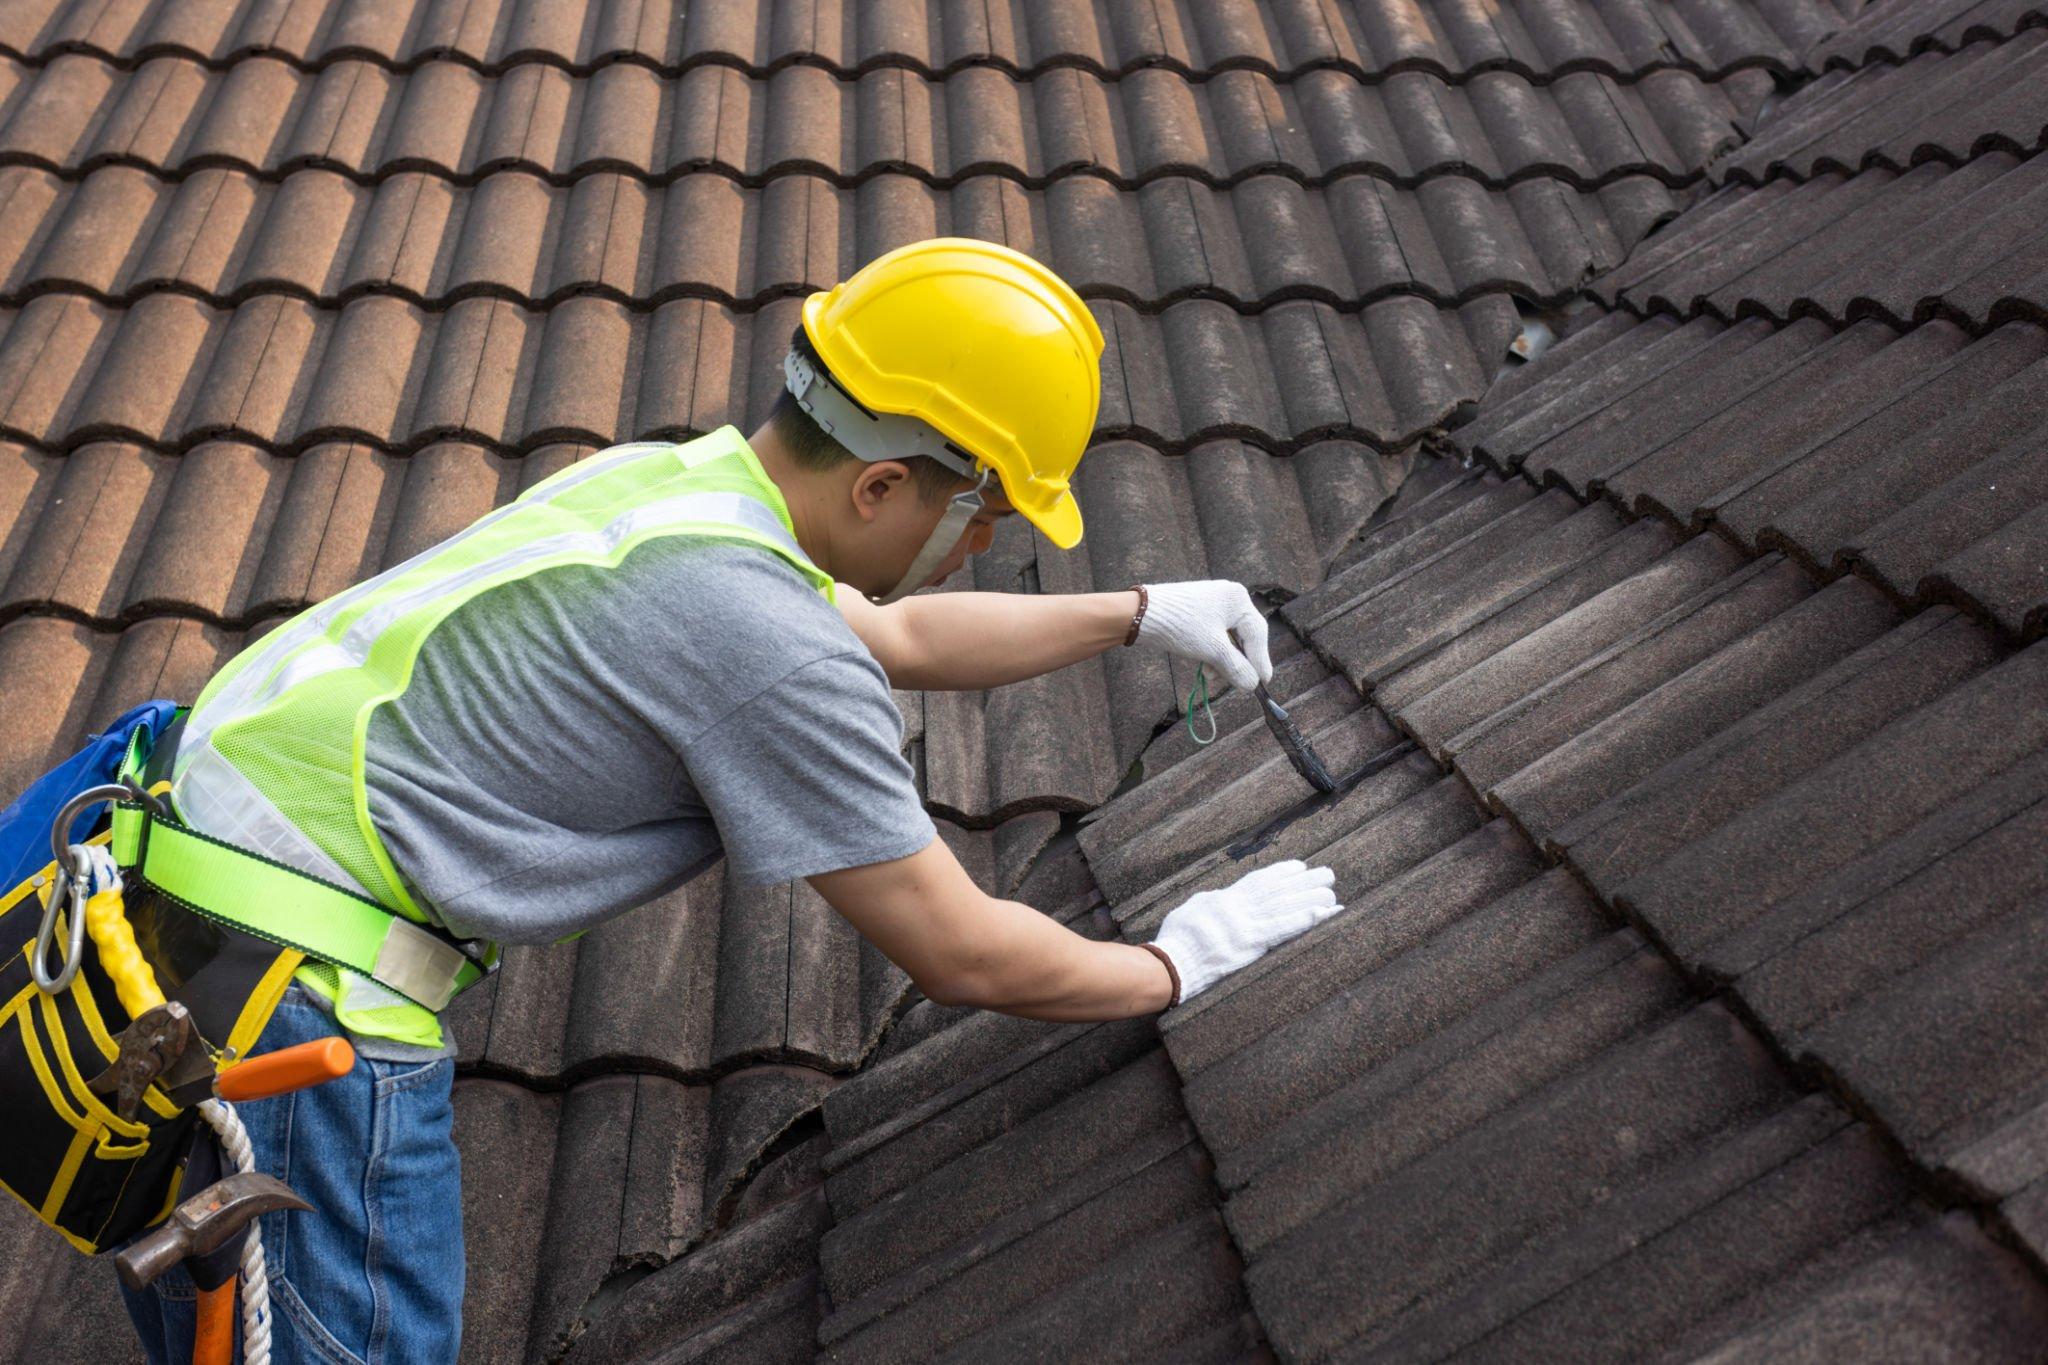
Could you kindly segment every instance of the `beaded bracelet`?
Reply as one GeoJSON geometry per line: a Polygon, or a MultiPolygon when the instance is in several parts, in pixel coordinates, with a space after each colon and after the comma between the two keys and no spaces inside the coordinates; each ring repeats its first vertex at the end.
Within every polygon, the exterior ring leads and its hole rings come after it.
{"type": "Polygon", "coordinates": [[[1172,995],[1166,1008],[1171,1008],[1180,1004],[1181,984],[1177,971],[1170,957],[1153,943],[1146,942],[1136,945],[1152,953],[1166,966],[1172,985],[1172,995]]]}
{"type": "Polygon", "coordinates": [[[1141,584],[1131,585],[1138,595],[1138,605],[1123,643],[1125,647],[1132,646],[1138,638],[1140,627],[1148,606],[1148,595],[1146,587],[1141,584]]]}

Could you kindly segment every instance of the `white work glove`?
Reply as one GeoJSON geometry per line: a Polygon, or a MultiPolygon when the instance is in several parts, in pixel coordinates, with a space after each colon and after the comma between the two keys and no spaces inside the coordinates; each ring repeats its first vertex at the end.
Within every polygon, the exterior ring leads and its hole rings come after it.
{"type": "Polygon", "coordinates": [[[1268,652],[1268,627],[1243,585],[1227,580],[1204,580],[1144,586],[1148,601],[1133,646],[1150,647],[1214,666],[1232,685],[1249,692],[1258,682],[1269,682],[1273,671],[1268,652]],[[1234,628],[1243,649],[1227,634],[1234,628]]]}
{"type": "Polygon", "coordinates": [[[1287,860],[1253,871],[1226,888],[1199,893],[1166,915],[1152,943],[1170,959],[1180,984],[1179,1002],[1184,1002],[1214,982],[1262,956],[1266,951],[1295,937],[1343,908],[1334,898],[1334,872],[1327,867],[1310,868],[1299,860],[1287,860]]]}

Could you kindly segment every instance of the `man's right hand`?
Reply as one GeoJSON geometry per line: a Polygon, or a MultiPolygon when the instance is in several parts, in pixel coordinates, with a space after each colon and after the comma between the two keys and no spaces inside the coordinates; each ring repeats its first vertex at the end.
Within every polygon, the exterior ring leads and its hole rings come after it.
{"type": "Polygon", "coordinates": [[[1253,871],[1228,887],[1196,894],[1166,916],[1152,942],[1171,959],[1181,981],[1181,1002],[1343,909],[1333,895],[1334,872],[1327,867],[1311,868],[1299,860],[1287,860],[1253,871]]]}
{"type": "Polygon", "coordinates": [[[1147,604],[1134,645],[1159,650],[1211,666],[1234,687],[1247,691],[1272,678],[1267,623],[1243,585],[1229,580],[1202,580],[1146,585],[1147,604]]]}

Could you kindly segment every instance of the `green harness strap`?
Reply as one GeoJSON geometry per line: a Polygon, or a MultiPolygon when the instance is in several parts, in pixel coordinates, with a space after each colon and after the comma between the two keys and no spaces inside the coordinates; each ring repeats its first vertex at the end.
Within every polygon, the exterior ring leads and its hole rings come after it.
{"type": "Polygon", "coordinates": [[[366,976],[436,1013],[458,993],[484,978],[496,964],[470,958],[453,938],[397,914],[367,898],[192,829],[147,809],[138,802],[115,802],[111,845],[116,862],[151,888],[194,913],[366,976]]]}

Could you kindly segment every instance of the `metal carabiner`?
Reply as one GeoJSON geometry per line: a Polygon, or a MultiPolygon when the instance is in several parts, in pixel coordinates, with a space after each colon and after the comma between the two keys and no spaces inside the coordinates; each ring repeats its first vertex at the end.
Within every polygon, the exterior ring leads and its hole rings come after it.
{"type": "Polygon", "coordinates": [[[85,906],[91,891],[90,861],[82,846],[71,845],[67,837],[74,820],[86,807],[101,801],[130,799],[131,793],[121,784],[102,784],[83,791],[66,802],[53,821],[51,838],[55,871],[31,955],[31,972],[36,985],[51,996],[69,986],[81,963],[85,932],[85,906]],[[47,970],[48,953],[54,941],[57,909],[69,901],[68,953],[60,969],[53,974],[47,970]]]}

